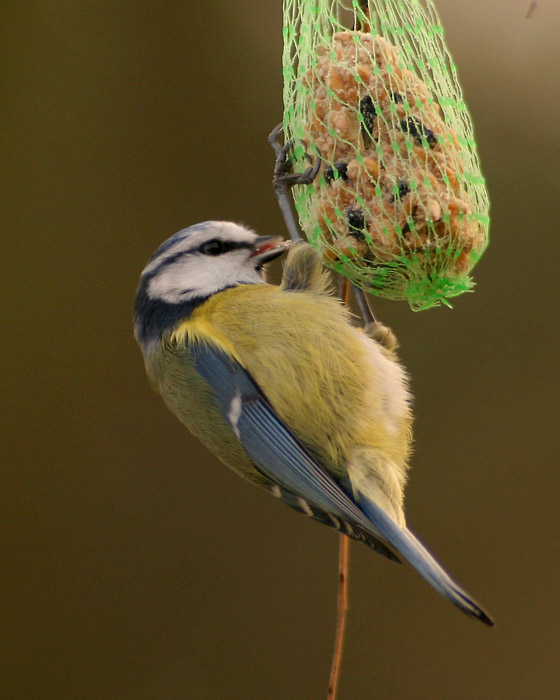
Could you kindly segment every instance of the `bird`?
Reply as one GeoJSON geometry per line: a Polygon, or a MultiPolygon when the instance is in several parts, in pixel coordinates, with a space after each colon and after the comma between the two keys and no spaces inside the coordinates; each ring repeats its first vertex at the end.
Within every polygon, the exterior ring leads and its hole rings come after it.
{"type": "Polygon", "coordinates": [[[134,302],[134,334],[142,352],[149,380],[174,415],[223,463],[249,481],[267,490],[293,509],[362,543],[389,559],[409,562],[439,593],[464,612],[491,627],[494,620],[462,587],[457,584],[408,528],[402,504],[412,440],[412,409],[407,373],[396,356],[394,336],[381,324],[367,332],[357,325],[350,312],[332,292],[330,279],[316,250],[304,240],[291,245],[280,236],[259,234],[244,225],[225,221],[207,221],[184,228],[159,246],[142,271],[134,302]],[[286,253],[281,281],[279,285],[267,283],[265,265],[286,253]]]}

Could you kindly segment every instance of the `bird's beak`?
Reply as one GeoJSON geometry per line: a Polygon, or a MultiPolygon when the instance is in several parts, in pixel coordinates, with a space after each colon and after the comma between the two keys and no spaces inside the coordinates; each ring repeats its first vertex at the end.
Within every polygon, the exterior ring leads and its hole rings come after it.
{"type": "Polygon", "coordinates": [[[288,249],[290,242],[278,236],[260,236],[255,239],[250,257],[254,260],[256,266],[261,266],[280,256],[288,249]]]}

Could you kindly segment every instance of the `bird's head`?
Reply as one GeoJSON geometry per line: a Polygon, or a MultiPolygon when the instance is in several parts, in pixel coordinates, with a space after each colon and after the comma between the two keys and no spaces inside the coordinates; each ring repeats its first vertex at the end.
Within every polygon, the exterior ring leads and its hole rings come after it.
{"type": "Polygon", "coordinates": [[[135,331],[138,341],[143,345],[160,337],[163,332],[198,304],[219,291],[241,284],[252,284],[264,282],[263,266],[287,250],[287,243],[279,236],[259,236],[249,229],[231,222],[207,221],[180,231],[163,243],[149,260],[142,273],[136,295],[134,315],[135,331]]]}

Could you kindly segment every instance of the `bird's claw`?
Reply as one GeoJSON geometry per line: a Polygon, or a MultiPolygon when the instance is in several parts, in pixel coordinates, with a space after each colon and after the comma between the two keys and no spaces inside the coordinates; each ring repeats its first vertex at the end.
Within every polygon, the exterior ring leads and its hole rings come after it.
{"type": "Polygon", "coordinates": [[[310,154],[306,152],[305,157],[311,165],[304,172],[298,173],[292,173],[293,164],[289,154],[294,144],[293,140],[288,141],[282,145],[279,142],[279,134],[284,129],[280,122],[269,135],[268,140],[276,154],[276,159],[273,177],[273,185],[276,190],[280,189],[286,191],[296,185],[300,185],[311,184],[315,179],[321,166],[321,159],[318,153],[314,163],[310,154]]]}

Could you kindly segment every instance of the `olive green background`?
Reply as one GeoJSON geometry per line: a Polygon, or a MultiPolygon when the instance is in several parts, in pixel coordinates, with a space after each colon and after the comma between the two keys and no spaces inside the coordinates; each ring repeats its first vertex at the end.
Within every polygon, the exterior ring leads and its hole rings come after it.
{"type": "MultiPolygon", "coordinates": [[[[24,0],[3,5],[1,50],[2,274],[3,377],[0,612],[0,696],[9,700],[319,700],[325,698],[335,620],[337,535],[293,512],[230,473],[193,440],[150,389],[131,330],[131,306],[138,275],[156,245],[180,228],[208,218],[241,220],[263,233],[282,233],[283,227],[270,186],[273,157],[265,136],[281,117],[281,1],[232,0],[160,2],[24,0]]],[[[492,245],[475,271],[478,290],[455,300],[454,308],[413,313],[401,302],[375,302],[378,316],[398,333],[416,400],[416,445],[407,497],[408,523],[456,576],[497,618],[493,631],[465,617],[428,587],[411,568],[393,565],[357,543],[351,546],[351,605],[340,700],[551,700],[559,698],[558,327],[560,82],[558,78],[560,10],[556,0],[539,0],[532,19],[525,19],[530,0],[440,0],[439,6],[472,113],[493,203],[492,245]]]]}

